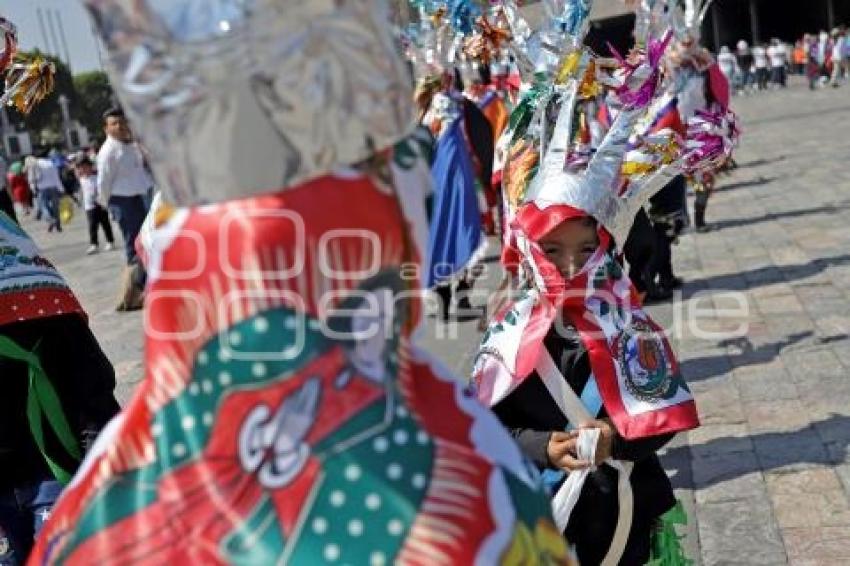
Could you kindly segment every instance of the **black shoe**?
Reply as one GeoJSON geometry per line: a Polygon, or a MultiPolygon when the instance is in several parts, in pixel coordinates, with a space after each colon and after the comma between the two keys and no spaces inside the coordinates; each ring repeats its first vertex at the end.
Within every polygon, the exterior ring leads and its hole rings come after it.
{"type": "Polygon", "coordinates": [[[683,284],[683,279],[679,277],[673,276],[669,278],[661,278],[660,283],[660,287],[672,290],[677,290],[682,288],[683,284]]]}
{"type": "Polygon", "coordinates": [[[449,321],[449,310],[451,301],[452,291],[450,285],[439,285],[434,287],[434,291],[438,296],[440,300],[440,312],[441,320],[445,322],[449,321]]]}
{"type": "Polygon", "coordinates": [[[701,233],[706,233],[711,231],[712,227],[706,224],[701,224],[703,225],[696,226],[696,232],[701,233]]]}
{"type": "Polygon", "coordinates": [[[644,304],[649,305],[664,302],[670,300],[673,296],[673,291],[668,288],[658,286],[648,291],[644,300],[644,304]]]}
{"type": "Polygon", "coordinates": [[[468,293],[472,287],[465,281],[459,281],[455,291],[455,295],[457,298],[457,312],[467,312],[473,309],[468,297],[468,293]]]}

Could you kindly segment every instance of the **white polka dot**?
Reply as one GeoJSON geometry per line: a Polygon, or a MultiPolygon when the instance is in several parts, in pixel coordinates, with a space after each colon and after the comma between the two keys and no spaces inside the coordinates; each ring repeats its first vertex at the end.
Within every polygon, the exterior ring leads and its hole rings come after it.
{"type": "Polygon", "coordinates": [[[30,296],[29,294],[29,300],[31,300],[31,301],[35,299],[35,296],[31,294],[30,296]]]}
{"type": "Polygon", "coordinates": [[[425,487],[426,481],[426,477],[422,474],[417,473],[412,477],[411,482],[414,488],[421,489],[425,487]]]}
{"type": "Polygon", "coordinates": [[[344,474],[346,479],[353,482],[358,480],[361,476],[361,470],[359,466],[355,464],[351,464],[346,467],[344,474]]]}
{"type": "Polygon", "coordinates": [[[363,522],[357,519],[354,519],[348,522],[348,530],[349,534],[353,537],[360,537],[363,533],[364,527],[363,522]]]}
{"type": "Polygon", "coordinates": [[[388,522],[387,527],[389,534],[396,536],[400,535],[403,531],[404,527],[402,522],[397,519],[393,519],[388,522]]]}
{"type": "Polygon", "coordinates": [[[404,429],[399,429],[394,432],[393,437],[394,442],[399,445],[403,445],[407,443],[408,439],[408,434],[404,429]]]}
{"type": "Polygon", "coordinates": [[[268,330],[269,326],[268,320],[264,317],[259,317],[254,320],[253,324],[253,328],[255,332],[260,333],[264,333],[268,330]]]}
{"type": "Polygon", "coordinates": [[[373,439],[373,449],[377,452],[381,453],[386,451],[388,449],[389,443],[386,438],[380,436],[373,439]]]}
{"type": "Polygon", "coordinates": [[[266,367],[264,363],[257,362],[252,365],[252,374],[256,377],[260,378],[266,376],[266,367]]]}
{"type": "Polygon", "coordinates": [[[58,306],[59,302],[60,302],[58,298],[54,299],[54,304],[57,304],[58,306]]]}
{"type": "Polygon", "coordinates": [[[17,305],[13,305],[12,308],[13,311],[17,311],[18,310],[18,306],[17,305]]]}
{"type": "Polygon", "coordinates": [[[378,509],[381,505],[381,501],[380,496],[375,493],[371,493],[366,496],[365,501],[365,506],[370,510],[374,511],[378,509]]]}
{"type": "Polygon", "coordinates": [[[232,382],[232,378],[229,372],[225,371],[221,371],[218,376],[219,383],[223,386],[228,386],[232,382]]]}
{"type": "Polygon", "coordinates": [[[396,415],[401,418],[404,418],[408,416],[408,412],[406,408],[402,405],[398,405],[396,409],[396,415]]]}
{"type": "Polygon", "coordinates": [[[229,340],[232,345],[236,346],[240,345],[242,341],[242,337],[240,333],[236,331],[232,331],[229,335],[229,340]]]}
{"type": "Polygon", "coordinates": [[[312,528],[315,534],[323,534],[327,531],[328,527],[328,523],[326,519],[322,517],[316,517],[312,523],[312,528]]]}
{"type": "Polygon", "coordinates": [[[229,352],[227,350],[223,349],[219,349],[217,353],[217,355],[218,359],[222,362],[226,362],[230,361],[231,357],[229,352]]]}
{"type": "Polygon", "coordinates": [[[338,559],[340,554],[340,548],[335,544],[328,544],[324,549],[324,558],[329,561],[334,561],[338,559]]]}
{"type": "Polygon", "coordinates": [[[424,445],[428,444],[429,440],[429,438],[428,434],[424,431],[421,430],[417,432],[416,437],[417,443],[424,445]]]}
{"type": "Polygon", "coordinates": [[[194,428],[195,422],[194,416],[187,415],[182,418],[181,425],[184,430],[190,430],[194,428]]]}
{"type": "Polygon", "coordinates": [[[58,309],[57,312],[57,314],[63,314],[63,313],[62,309],[58,309]]]}
{"type": "Polygon", "coordinates": [[[388,478],[395,480],[401,478],[402,474],[402,467],[397,463],[392,463],[387,467],[387,471],[386,471],[388,478]]]}
{"type": "Polygon", "coordinates": [[[293,317],[287,317],[284,321],[284,328],[288,330],[294,330],[297,326],[297,319],[293,317]]]}
{"type": "Polygon", "coordinates": [[[196,395],[199,393],[200,389],[197,383],[196,382],[192,382],[188,387],[188,391],[190,395],[196,395]]]}
{"type": "Polygon", "coordinates": [[[180,458],[186,454],[186,446],[181,443],[175,443],[172,448],[172,453],[175,457],[180,458]]]}
{"type": "Polygon", "coordinates": [[[370,566],[385,566],[386,562],[385,554],[375,551],[370,556],[370,566]]]}
{"type": "Polygon", "coordinates": [[[43,315],[44,314],[44,310],[43,309],[39,309],[38,312],[39,315],[43,315]]]}
{"type": "Polygon", "coordinates": [[[203,392],[208,394],[212,392],[213,388],[213,383],[209,380],[203,380],[201,386],[203,392]]]}
{"type": "Polygon", "coordinates": [[[320,321],[314,319],[310,319],[308,322],[308,327],[312,330],[317,331],[321,329],[322,327],[320,321]]]}
{"type": "Polygon", "coordinates": [[[204,425],[208,426],[212,425],[213,421],[213,417],[212,413],[208,412],[205,412],[202,417],[202,421],[204,425]]]}
{"type": "Polygon", "coordinates": [[[346,497],[344,493],[339,490],[334,490],[330,495],[329,500],[332,506],[337,507],[341,507],[345,502],[346,497]]]}
{"type": "Polygon", "coordinates": [[[157,437],[161,435],[163,431],[163,426],[159,423],[153,423],[151,427],[151,434],[155,437],[157,437]]]}
{"type": "Polygon", "coordinates": [[[208,363],[209,359],[208,353],[206,351],[202,351],[197,355],[198,363],[201,365],[205,365],[208,363]]]}

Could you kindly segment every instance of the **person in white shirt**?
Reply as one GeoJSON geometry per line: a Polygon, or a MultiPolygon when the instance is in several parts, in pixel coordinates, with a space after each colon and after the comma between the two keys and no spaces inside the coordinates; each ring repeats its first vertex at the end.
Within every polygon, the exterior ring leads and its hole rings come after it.
{"type": "Polygon", "coordinates": [[[718,55],[718,63],[722,73],[723,73],[731,85],[735,84],[737,61],[735,56],[731,51],[728,46],[722,46],[718,55]]]}
{"type": "Polygon", "coordinates": [[[766,90],[769,76],[767,52],[763,45],[755,45],[752,50],[753,60],[755,69],[757,85],[759,90],[766,90]]]}
{"type": "Polygon", "coordinates": [[[773,39],[770,46],[767,50],[767,55],[771,69],[771,80],[772,84],[782,87],[786,87],[786,71],[787,57],[788,53],[785,44],[778,39],[773,39]]]}
{"type": "Polygon", "coordinates": [[[31,156],[25,159],[25,167],[30,185],[37,190],[38,196],[37,214],[45,214],[49,224],[47,232],[51,232],[55,229],[58,233],[62,231],[59,215],[59,200],[63,187],[58,169],[50,159],[31,156]]]}
{"type": "Polygon", "coordinates": [[[107,204],[111,213],[118,223],[124,240],[126,257],[128,266],[136,263],[135,241],[148,210],[154,184],[151,176],[147,169],[143,152],[134,139],[122,109],[111,109],[104,113],[105,130],[107,137],[97,156],[97,191],[107,204]]]}
{"type": "Polygon", "coordinates": [[[90,243],[86,253],[90,255],[98,252],[99,248],[98,239],[98,229],[102,228],[107,241],[106,251],[114,250],[114,239],[108,214],[99,201],[97,181],[92,161],[84,155],[76,160],[75,167],[76,176],[79,182],[83,201],[83,206],[86,212],[88,224],[90,243]]]}
{"type": "Polygon", "coordinates": [[[845,42],[847,41],[846,36],[841,30],[835,29],[833,31],[831,61],[832,65],[831,78],[831,82],[834,87],[838,87],[844,68],[843,61],[845,42]]]}

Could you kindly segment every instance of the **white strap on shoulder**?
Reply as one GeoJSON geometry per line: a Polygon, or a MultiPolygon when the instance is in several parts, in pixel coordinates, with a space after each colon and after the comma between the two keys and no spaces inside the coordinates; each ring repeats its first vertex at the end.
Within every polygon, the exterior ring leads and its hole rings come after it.
{"type": "MultiPolygon", "coordinates": [[[[545,346],[541,348],[536,370],[552,398],[570,423],[576,426],[593,419],[579,398],[566,381],[545,346]]],[[[602,566],[616,566],[622,556],[631,527],[633,516],[633,495],[630,482],[630,476],[633,466],[632,462],[609,459],[606,463],[618,471],[618,492],[619,512],[616,529],[602,566]]],[[[559,529],[562,533],[566,529],[572,510],[577,502],[590,469],[584,469],[569,473],[566,480],[554,496],[552,502],[553,515],[559,529]]],[[[579,459],[593,461],[599,436],[599,429],[580,429],[577,445],[577,455],[579,459]]]]}

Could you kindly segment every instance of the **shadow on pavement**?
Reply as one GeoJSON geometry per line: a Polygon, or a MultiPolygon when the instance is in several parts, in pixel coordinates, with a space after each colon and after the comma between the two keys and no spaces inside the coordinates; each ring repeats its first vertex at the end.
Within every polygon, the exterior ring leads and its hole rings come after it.
{"type": "Polygon", "coordinates": [[[720,437],[701,444],[671,447],[662,458],[662,462],[668,471],[676,470],[670,479],[675,488],[702,489],[752,473],[770,471],[788,466],[809,464],[820,465],[830,465],[840,462],[850,443],[850,417],[833,413],[829,418],[814,422],[802,428],[785,432],[775,432],[736,437],[720,437]],[[690,461],[692,470],[682,469],[685,461],[690,461]]]}
{"type": "Polygon", "coordinates": [[[772,265],[749,270],[691,280],[686,285],[683,295],[683,299],[689,299],[696,293],[707,289],[716,290],[746,290],[778,283],[798,281],[821,273],[831,266],[838,266],[850,263],[850,254],[843,254],[838,256],[818,258],[806,263],[781,266],[772,265]]]}
{"type": "Polygon", "coordinates": [[[718,347],[735,347],[739,349],[740,353],[730,354],[723,353],[712,356],[706,356],[689,359],[681,363],[681,371],[683,376],[688,383],[706,380],[723,375],[734,369],[754,365],[764,364],[774,360],[785,349],[812,337],[813,331],[806,331],[788,336],[779,341],[756,346],[746,337],[737,337],[722,341],[717,344],[718,347]]]}
{"type": "Polygon", "coordinates": [[[724,192],[743,188],[766,185],[772,183],[777,177],[767,177],[759,176],[758,178],[745,180],[727,184],[716,186],[713,192],[724,192]]]}
{"type": "Polygon", "coordinates": [[[777,162],[783,161],[786,159],[786,155],[778,155],[778,156],[766,159],[765,158],[761,158],[746,162],[742,163],[738,163],[734,170],[745,169],[745,168],[756,167],[771,164],[777,162]]]}
{"type": "Polygon", "coordinates": [[[836,214],[847,209],[847,206],[842,206],[826,205],[812,208],[780,212],[778,213],[769,213],[755,217],[735,219],[719,220],[711,223],[712,230],[720,230],[771,221],[802,216],[821,214],[836,214]]]}

